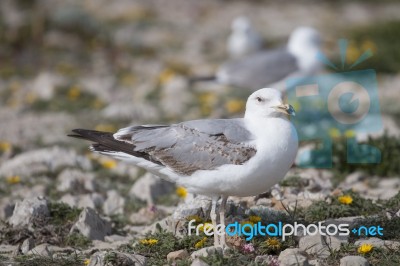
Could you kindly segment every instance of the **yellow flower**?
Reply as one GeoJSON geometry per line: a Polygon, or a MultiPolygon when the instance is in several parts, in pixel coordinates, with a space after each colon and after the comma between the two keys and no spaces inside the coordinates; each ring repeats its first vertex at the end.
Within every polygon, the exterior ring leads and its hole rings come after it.
{"type": "Polygon", "coordinates": [[[185,218],[189,221],[194,220],[195,220],[196,223],[201,223],[202,221],[201,217],[200,217],[197,215],[191,215],[185,218]]]}
{"type": "Polygon", "coordinates": [[[338,199],[340,203],[348,205],[352,203],[353,202],[353,198],[349,195],[344,195],[339,197],[338,198],[338,199]]]}
{"type": "Polygon", "coordinates": [[[89,265],[90,263],[90,259],[85,259],[84,261],[84,265],[89,265]]]}
{"type": "Polygon", "coordinates": [[[20,176],[16,175],[17,176],[13,176],[7,177],[7,182],[10,184],[17,184],[21,182],[21,180],[20,176]]]}
{"type": "Polygon", "coordinates": [[[377,50],[377,47],[375,43],[373,41],[366,39],[368,40],[364,40],[361,46],[362,50],[364,51],[371,50],[374,54],[377,50]]]}
{"type": "Polygon", "coordinates": [[[29,104],[30,104],[34,103],[37,99],[37,95],[33,92],[30,92],[26,94],[25,97],[25,102],[29,104]]]}
{"type": "Polygon", "coordinates": [[[175,76],[175,72],[172,70],[170,69],[166,69],[162,71],[159,75],[158,79],[160,83],[161,84],[165,84],[169,81],[175,76]]]}
{"type": "Polygon", "coordinates": [[[113,169],[117,166],[117,162],[115,160],[109,159],[104,159],[106,160],[102,160],[101,163],[102,166],[107,169],[113,169]]]}
{"type": "Polygon", "coordinates": [[[199,230],[202,232],[204,232],[206,229],[208,232],[212,232],[213,227],[212,223],[209,223],[207,222],[199,226],[199,230]]]}
{"type": "Polygon", "coordinates": [[[250,222],[253,222],[251,223],[255,224],[261,221],[261,217],[254,215],[253,215],[248,218],[250,222]]]}
{"type": "Polygon", "coordinates": [[[265,246],[271,248],[271,249],[275,249],[277,250],[281,248],[281,243],[278,238],[274,237],[270,238],[268,238],[264,243],[265,246]]]}
{"type": "Polygon", "coordinates": [[[99,109],[103,107],[104,107],[105,104],[104,103],[102,100],[97,98],[97,99],[94,100],[91,105],[94,109],[99,109]]]}
{"type": "Polygon", "coordinates": [[[6,152],[10,151],[12,146],[11,145],[9,142],[6,142],[0,141],[0,151],[2,152],[6,152]]]}
{"type": "Polygon", "coordinates": [[[69,90],[68,92],[68,96],[69,100],[73,100],[71,101],[78,99],[81,94],[80,88],[76,86],[72,86],[69,90]]]}
{"type": "Polygon", "coordinates": [[[354,43],[350,43],[348,46],[347,50],[346,59],[348,63],[352,63],[356,61],[360,56],[361,55],[361,51],[358,49],[354,43]]]}
{"type": "Polygon", "coordinates": [[[216,94],[213,92],[203,92],[198,96],[199,98],[199,102],[202,104],[212,104],[216,102],[217,98],[216,94]]]}
{"type": "Polygon", "coordinates": [[[364,254],[368,253],[373,249],[373,245],[371,244],[362,244],[358,249],[358,253],[364,254]]]}
{"type": "Polygon", "coordinates": [[[9,84],[9,89],[13,92],[15,92],[21,89],[21,83],[17,81],[14,81],[9,84]]]}
{"type": "Polygon", "coordinates": [[[204,92],[200,94],[199,93],[198,99],[200,106],[200,108],[201,114],[205,116],[210,115],[213,109],[212,107],[216,104],[218,99],[215,93],[211,92],[204,92]]]}
{"type": "Polygon", "coordinates": [[[98,124],[95,128],[95,130],[100,131],[112,132],[116,131],[116,127],[114,125],[110,124],[98,124]]]}
{"type": "Polygon", "coordinates": [[[144,245],[154,245],[158,243],[158,240],[156,239],[144,239],[140,240],[140,243],[144,245]]]}
{"type": "Polygon", "coordinates": [[[126,74],[122,76],[121,80],[121,84],[125,86],[131,86],[133,85],[135,81],[135,77],[134,75],[130,73],[131,74],[126,74]]]}
{"type": "Polygon", "coordinates": [[[356,134],[354,130],[346,130],[344,136],[345,134],[346,138],[351,138],[355,137],[356,134]]]}
{"type": "Polygon", "coordinates": [[[335,128],[331,128],[330,127],[329,132],[330,137],[336,139],[334,138],[339,138],[341,135],[341,131],[340,133],[339,129],[335,128]]]}
{"type": "Polygon", "coordinates": [[[197,249],[202,248],[207,240],[207,237],[204,237],[204,238],[196,243],[195,243],[194,247],[197,249]]]}
{"type": "Polygon", "coordinates": [[[237,99],[230,99],[225,105],[225,109],[230,113],[238,113],[244,111],[245,106],[245,102],[243,100],[237,99]]]}
{"type": "Polygon", "coordinates": [[[178,196],[178,197],[182,198],[186,198],[187,196],[187,191],[184,187],[180,186],[176,188],[176,193],[178,196]]]}

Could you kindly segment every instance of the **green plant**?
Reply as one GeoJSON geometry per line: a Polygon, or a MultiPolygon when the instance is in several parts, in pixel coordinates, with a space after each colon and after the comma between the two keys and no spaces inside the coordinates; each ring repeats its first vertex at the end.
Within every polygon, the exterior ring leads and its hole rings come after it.
{"type": "Polygon", "coordinates": [[[74,248],[80,248],[84,249],[90,246],[92,242],[90,239],[79,233],[73,233],[69,235],[68,235],[65,240],[65,245],[70,246],[74,248]]]}
{"type": "Polygon", "coordinates": [[[280,183],[281,186],[294,187],[302,188],[306,186],[308,182],[307,180],[302,178],[303,177],[298,176],[294,175],[296,176],[289,176],[283,179],[280,183]]]}
{"type": "Polygon", "coordinates": [[[373,138],[369,137],[367,141],[361,142],[358,144],[366,144],[376,148],[381,152],[381,162],[377,164],[364,164],[360,163],[354,164],[347,163],[347,140],[343,138],[334,139],[333,144],[333,165],[332,169],[336,172],[336,177],[343,178],[347,174],[357,171],[362,171],[370,175],[387,176],[397,176],[400,172],[400,164],[398,164],[396,158],[400,157],[400,138],[388,136],[387,133],[377,138],[373,138]]]}
{"type": "Polygon", "coordinates": [[[50,223],[51,223],[55,225],[62,225],[66,224],[70,222],[74,222],[78,217],[82,210],[82,209],[70,207],[68,204],[60,202],[49,202],[48,206],[50,213],[50,223]]]}
{"type": "Polygon", "coordinates": [[[354,69],[365,69],[370,68],[374,69],[378,72],[397,73],[400,69],[400,52],[398,48],[400,45],[400,20],[393,20],[391,21],[387,21],[369,24],[368,26],[357,27],[350,30],[347,35],[350,40],[355,40],[355,46],[365,50],[369,47],[362,47],[365,46],[373,46],[375,51],[375,55],[354,69]],[[365,45],[368,41],[371,45],[365,45]]]}
{"type": "Polygon", "coordinates": [[[307,222],[312,222],[324,220],[330,218],[334,218],[354,216],[361,215],[370,215],[378,213],[382,211],[382,207],[374,203],[369,199],[365,199],[353,192],[349,191],[343,193],[351,197],[352,201],[350,204],[341,203],[337,197],[330,196],[326,201],[317,201],[313,203],[306,209],[301,209],[302,215],[307,222]]]}

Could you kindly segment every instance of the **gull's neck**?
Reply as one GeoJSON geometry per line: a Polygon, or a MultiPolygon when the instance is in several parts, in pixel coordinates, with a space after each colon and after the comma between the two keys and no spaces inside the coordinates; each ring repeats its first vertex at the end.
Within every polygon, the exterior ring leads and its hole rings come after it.
{"type": "Polygon", "coordinates": [[[247,128],[257,137],[258,136],[265,136],[265,132],[272,129],[271,126],[273,127],[273,123],[286,122],[284,121],[288,122],[289,120],[286,115],[282,114],[276,114],[276,116],[271,116],[265,117],[255,116],[245,115],[244,120],[245,123],[247,128]]]}
{"type": "Polygon", "coordinates": [[[317,46],[293,45],[288,45],[288,49],[289,53],[293,55],[296,58],[298,66],[301,71],[307,72],[311,72],[315,70],[320,64],[319,59],[318,61],[317,54],[318,54],[320,50],[317,46]]]}

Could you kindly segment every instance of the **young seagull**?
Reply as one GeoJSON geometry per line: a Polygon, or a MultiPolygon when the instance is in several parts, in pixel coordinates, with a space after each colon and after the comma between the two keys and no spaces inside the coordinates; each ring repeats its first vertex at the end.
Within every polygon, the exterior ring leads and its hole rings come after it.
{"type": "MultiPolygon", "coordinates": [[[[91,150],[97,152],[130,162],[144,168],[150,172],[187,188],[189,192],[212,197],[212,207],[210,216],[215,229],[217,224],[216,206],[218,199],[222,197],[220,208],[220,223],[225,227],[225,206],[228,196],[248,196],[257,195],[264,192],[283,178],[293,163],[297,152],[298,140],[296,131],[288,117],[295,114],[292,106],[283,103],[281,93],[275,89],[265,88],[252,93],[247,99],[245,118],[196,120],[169,125],[149,125],[133,126],[121,129],[116,134],[83,129],[73,129],[74,134],[69,136],[92,141],[91,150]]],[[[225,246],[225,234],[220,237],[214,234],[214,246],[225,246]]]]}

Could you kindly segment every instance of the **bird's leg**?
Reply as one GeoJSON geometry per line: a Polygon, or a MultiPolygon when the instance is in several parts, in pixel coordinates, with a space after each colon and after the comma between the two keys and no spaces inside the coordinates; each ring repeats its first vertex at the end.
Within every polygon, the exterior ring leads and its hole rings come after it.
{"type": "Polygon", "coordinates": [[[212,200],[212,205],[211,209],[210,216],[212,222],[214,233],[214,246],[216,246],[216,247],[220,245],[219,240],[219,238],[216,232],[217,224],[216,217],[217,219],[216,208],[217,202],[219,197],[213,197],[212,200]]]}
{"type": "Polygon", "coordinates": [[[220,216],[220,223],[223,227],[223,232],[224,232],[221,236],[220,240],[220,244],[222,247],[222,248],[226,247],[225,236],[225,210],[228,197],[226,196],[222,196],[222,198],[219,212],[220,216]]]}

